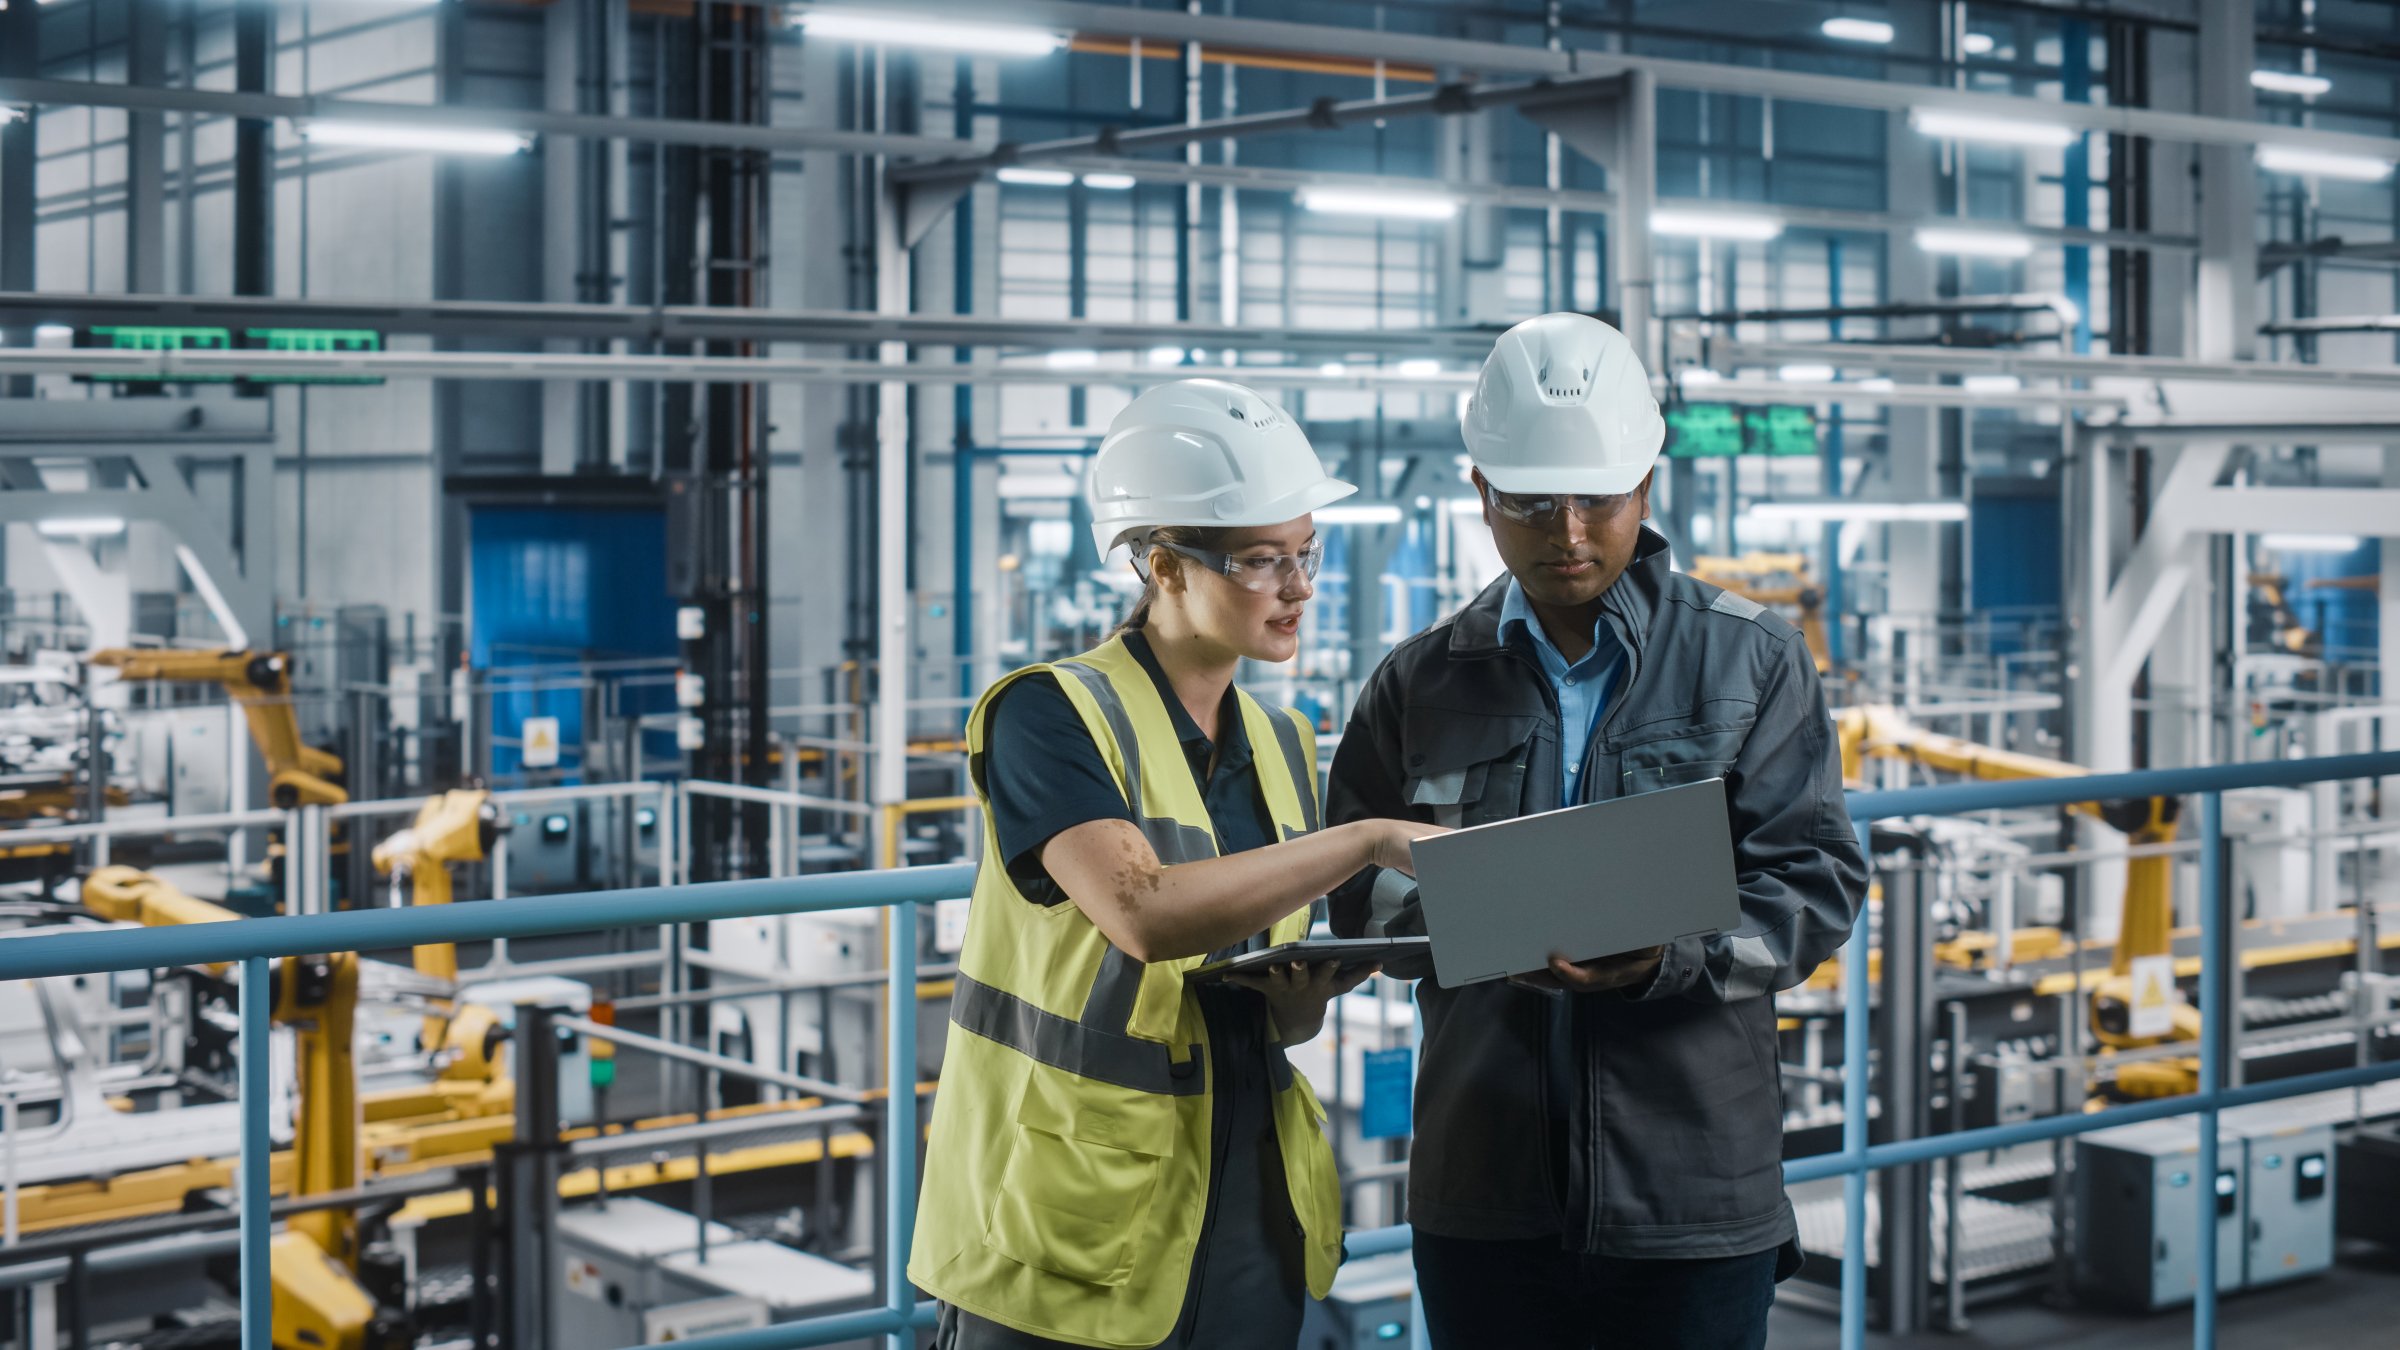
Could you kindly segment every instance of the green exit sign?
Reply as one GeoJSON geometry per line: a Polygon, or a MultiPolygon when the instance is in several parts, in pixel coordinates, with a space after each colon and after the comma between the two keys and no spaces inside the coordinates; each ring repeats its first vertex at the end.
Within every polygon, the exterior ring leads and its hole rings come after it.
{"type": "Polygon", "coordinates": [[[1818,453],[1817,423],[1813,410],[1805,406],[1777,405],[1746,412],[1746,421],[1752,453],[1770,456],[1812,456],[1818,453]]]}
{"type": "MultiPolygon", "coordinates": [[[[347,353],[382,351],[381,334],[373,329],[255,328],[242,330],[238,339],[230,328],[200,326],[118,325],[90,327],[78,342],[78,346],[121,351],[243,351],[347,353]]],[[[376,376],[294,374],[256,376],[126,373],[86,376],[95,382],[132,384],[195,383],[314,384],[379,385],[385,381],[376,376]]]]}
{"type": "Polygon", "coordinates": [[[1818,453],[1816,418],[1812,409],[1790,404],[1747,409],[1725,404],[1687,404],[1667,410],[1666,455],[1676,458],[1729,458],[1745,455],[1784,456],[1811,456],[1818,453]]]}
{"type": "MultiPolygon", "coordinates": [[[[382,350],[380,333],[373,330],[297,328],[255,328],[244,330],[245,348],[278,352],[340,353],[375,352],[382,350]]],[[[289,375],[248,377],[256,383],[378,385],[384,382],[379,376],[300,375],[289,375]]]]}
{"type": "Polygon", "coordinates": [[[1691,458],[1733,457],[1744,453],[1744,426],[1738,409],[1724,404],[1692,404],[1669,409],[1666,416],[1668,430],[1667,453],[1672,457],[1691,458]]]}

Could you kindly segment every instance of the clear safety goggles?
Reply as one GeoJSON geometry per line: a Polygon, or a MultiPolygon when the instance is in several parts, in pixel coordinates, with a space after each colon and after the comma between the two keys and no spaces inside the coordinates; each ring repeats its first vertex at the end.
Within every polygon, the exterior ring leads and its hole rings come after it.
{"type": "Polygon", "coordinates": [[[1322,565],[1324,550],[1321,542],[1313,542],[1299,554],[1235,555],[1157,540],[1153,546],[1167,549],[1222,574],[1242,589],[1261,594],[1279,594],[1291,588],[1294,577],[1302,578],[1312,587],[1322,565]]]}
{"type": "Polygon", "coordinates": [[[1515,494],[1487,488],[1487,500],[1496,512],[1517,524],[1540,528],[1551,527],[1562,510],[1571,510],[1586,526],[1596,526],[1616,517],[1633,499],[1636,493],[1607,494],[1515,494]]]}

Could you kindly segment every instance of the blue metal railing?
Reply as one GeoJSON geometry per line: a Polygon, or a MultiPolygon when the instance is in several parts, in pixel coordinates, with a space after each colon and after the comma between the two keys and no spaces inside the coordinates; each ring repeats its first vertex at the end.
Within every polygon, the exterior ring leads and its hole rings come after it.
{"type": "MultiPolygon", "coordinates": [[[[241,1085],[243,1162],[238,1175],[243,1350],[268,1350],[270,1330],[266,1056],[251,1051],[268,1043],[270,957],[548,935],[725,918],[927,903],[970,893],[974,868],[956,865],[511,900],[503,903],[288,916],[175,928],[59,933],[0,941],[0,981],[238,961],[243,971],[241,1085]]],[[[1870,1147],[1868,1133],[1870,1010],[1864,960],[1846,961],[1843,1142],[1840,1152],[1787,1164],[1787,1182],[1843,1176],[1847,1222],[1841,1291],[1841,1334],[1845,1350],[1865,1345],[1865,1181],[1872,1171],[2174,1115],[2201,1114],[2202,1176],[2215,1175],[2216,1114],[2229,1107],[2400,1077],[2400,1060],[2231,1089],[2224,1085],[2227,1002],[2220,948],[2225,932],[2221,792],[2241,788],[2400,775],[2400,752],[2285,762],[1849,794],[1851,814],[1863,841],[1874,819],[2129,798],[2199,795],[2202,872],[2201,1093],[2192,1096],[1870,1147]]],[[[914,923],[890,924],[887,1037],[891,1088],[881,1158],[886,1192],[883,1307],[683,1342],[691,1350],[796,1350],[870,1335],[902,1348],[931,1317],[932,1305],[918,1302],[904,1274],[915,1214],[917,1118],[913,1078],[916,1035],[914,923]]],[[[2196,1294],[2194,1344],[2214,1350],[2216,1321],[2214,1214],[2198,1205],[2200,1275],[2196,1294]]],[[[1405,1227],[1351,1234],[1353,1256],[1401,1250],[1409,1244],[1405,1227]]]]}

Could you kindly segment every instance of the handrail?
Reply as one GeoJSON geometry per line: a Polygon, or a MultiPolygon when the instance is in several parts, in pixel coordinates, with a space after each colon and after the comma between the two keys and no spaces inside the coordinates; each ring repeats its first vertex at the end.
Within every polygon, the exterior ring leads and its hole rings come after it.
{"type": "Polygon", "coordinates": [[[0,942],[0,980],[219,963],[337,951],[374,951],[438,943],[556,935],[614,928],[939,901],[971,893],[975,868],[967,863],[876,872],[854,872],[512,899],[506,902],[279,916],[177,927],[63,932],[0,942]]]}
{"type": "Polygon", "coordinates": [[[1901,789],[1852,791],[1846,795],[1853,820],[1910,815],[1948,815],[2001,808],[2067,805],[2084,802],[2199,794],[2251,788],[2400,775],[2400,752],[2378,752],[2320,758],[2088,775],[2074,778],[1955,784],[1901,789]]]}
{"type": "MultiPolygon", "coordinates": [[[[621,927],[935,902],[971,893],[975,868],[964,864],[520,899],[505,903],[285,916],[165,929],[123,929],[41,934],[0,942],[0,980],[240,961],[245,984],[266,979],[266,958],[315,952],[388,949],[433,943],[541,936],[621,927]]],[[[2198,1113],[2207,1121],[2228,1107],[2400,1077],[2399,1060],[2238,1087],[2224,1086],[2222,1062],[2228,1009],[2221,969],[2202,972],[2202,1092],[2192,1096],[1871,1146],[1866,1135],[1870,1042],[1865,961],[1845,961],[1845,1119],[1841,1150],[1785,1165],[1787,1183],[1842,1176],[1849,1222],[1843,1266],[1841,1336],[1845,1348],[1864,1345],[1864,1181],[1870,1171],[2033,1140],[2060,1138],[2118,1124],[2198,1113]]],[[[2221,793],[2244,788],[2400,776],[2400,751],[2314,759],[1850,793],[1847,800],[1862,843],[1875,819],[2160,796],[2197,795],[2202,869],[2203,950],[2215,953],[2224,932],[2221,793]]],[[[927,1325],[933,1305],[916,1302],[903,1271],[916,1198],[908,1184],[886,1184],[885,1307],[685,1342],[691,1350],[790,1350],[927,1325]]],[[[915,1094],[890,1096],[882,1163],[896,1179],[915,1176],[915,1094]]],[[[244,1223],[242,1281],[249,1332],[263,1345],[267,1306],[262,1223],[244,1223]]],[[[245,1151],[265,1157],[263,1056],[244,1055],[245,1151]],[[249,1129],[250,1102],[259,1103],[258,1130],[249,1129]]],[[[910,925],[892,924],[886,981],[893,990],[914,990],[916,961],[910,925]]],[[[914,1047],[914,997],[894,998],[886,1029],[895,1063],[905,1064],[914,1047]]],[[[2215,1344],[2215,1285],[2205,1268],[2195,1297],[2194,1340],[2203,1350],[2215,1344]]],[[[1410,1232],[1394,1227],[1350,1234],[1346,1244],[1355,1257],[1406,1249],[1410,1232]]],[[[244,1000],[244,1044],[265,1043],[264,1000],[244,1000]]],[[[244,1174],[244,1198],[264,1196],[263,1177],[244,1174]]],[[[2214,1130],[2200,1131],[2204,1154],[2214,1152],[2214,1130]]],[[[2201,1242],[2202,1265],[2213,1265],[2214,1243],[2201,1242]]],[[[572,1027],[596,1035],[602,1028],[576,1021],[572,1027]]]]}

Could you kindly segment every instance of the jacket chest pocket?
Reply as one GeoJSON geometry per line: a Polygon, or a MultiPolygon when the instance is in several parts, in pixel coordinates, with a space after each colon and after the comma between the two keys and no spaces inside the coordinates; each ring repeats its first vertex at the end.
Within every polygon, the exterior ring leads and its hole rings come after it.
{"type": "Polygon", "coordinates": [[[1688,730],[1626,746],[1619,753],[1620,792],[1627,796],[1700,782],[1713,777],[1729,777],[1750,729],[1749,719],[1735,724],[1688,730]]]}
{"type": "Polygon", "coordinates": [[[1412,707],[1406,713],[1403,735],[1406,800],[1444,827],[1457,828],[1511,818],[1521,813],[1523,788],[1539,722],[1526,716],[1493,716],[1412,707]]]}

